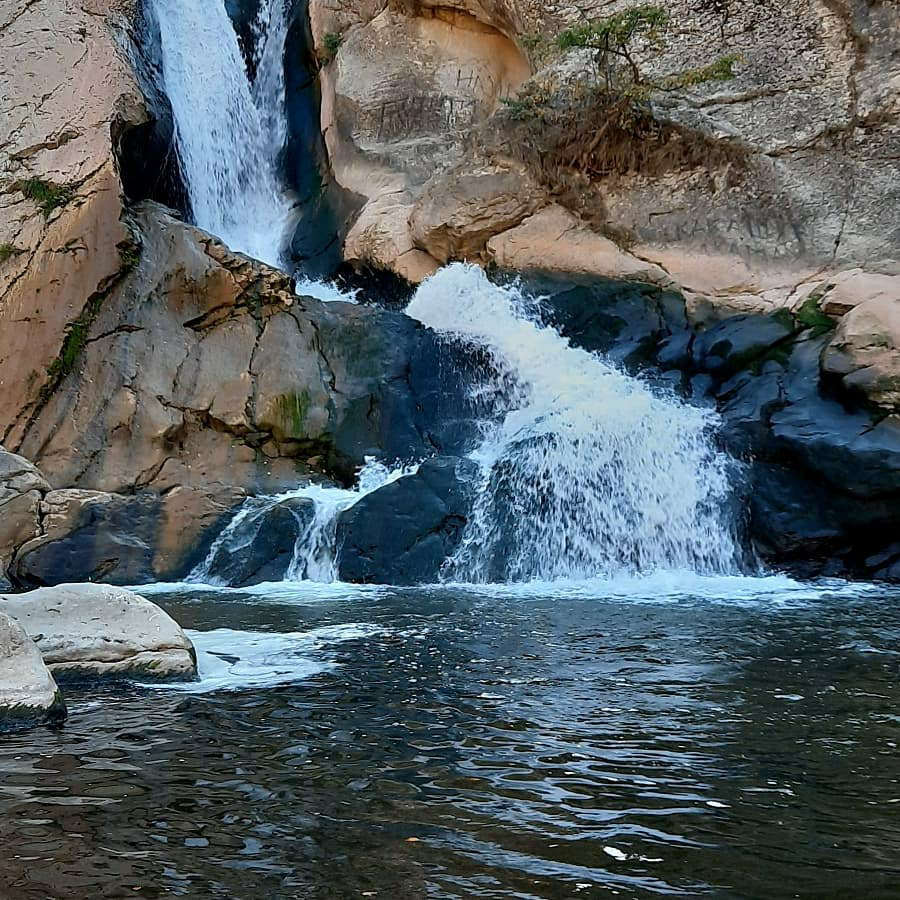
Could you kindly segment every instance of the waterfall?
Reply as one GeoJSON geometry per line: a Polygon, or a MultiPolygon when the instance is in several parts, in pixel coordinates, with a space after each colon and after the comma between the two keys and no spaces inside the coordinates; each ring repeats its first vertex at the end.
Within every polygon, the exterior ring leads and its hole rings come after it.
{"type": "Polygon", "coordinates": [[[277,495],[248,498],[213,542],[205,558],[188,576],[187,581],[205,584],[228,584],[230,579],[222,577],[222,570],[235,568],[229,563],[244,554],[267,524],[267,516],[280,505],[289,508],[297,522],[296,536],[290,561],[282,574],[284,580],[329,583],[337,580],[336,528],[340,514],[368,494],[400,478],[415,472],[419,467],[412,465],[392,469],[368,457],[366,463],[360,470],[355,487],[349,489],[312,483],[277,495]],[[306,500],[311,506],[308,516],[300,517],[290,505],[306,500]]]}
{"type": "Polygon", "coordinates": [[[473,511],[459,551],[447,564],[447,579],[470,582],[574,579],[667,569],[688,569],[705,574],[739,571],[739,553],[728,507],[737,464],[712,443],[716,414],[658,394],[598,356],[572,346],[565,338],[530,315],[525,298],[517,288],[494,285],[478,267],[454,263],[421,284],[406,313],[442,334],[487,352],[493,364],[500,405],[492,422],[486,424],[485,439],[473,456],[481,472],[473,511]]]}
{"type": "Polygon", "coordinates": [[[278,175],[279,158],[286,141],[285,89],[283,59],[287,28],[287,0],[262,0],[253,31],[256,38],[254,61],[255,79],[251,82],[236,33],[222,0],[152,0],[160,30],[162,75],[174,116],[176,149],[196,225],[221,238],[230,248],[276,266],[282,265],[293,217],[292,202],[278,175]]]}

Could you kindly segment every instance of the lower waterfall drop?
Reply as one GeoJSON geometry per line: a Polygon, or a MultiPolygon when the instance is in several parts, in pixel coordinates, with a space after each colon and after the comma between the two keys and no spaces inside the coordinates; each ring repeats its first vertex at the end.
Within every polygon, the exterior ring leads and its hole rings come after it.
{"type": "Polygon", "coordinates": [[[740,553],[729,502],[739,465],[713,445],[714,413],[653,392],[642,381],[626,374],[596,355],[575,347],[553,329],[542,325],[526,310],[526,299],[517,288],[493,284],[479,267],[453,263],[421,284],[406,313],[449,338],[487,352],[495,370],[498,396],[502,397],[495,422],[485,424],[485,439],[472,456],[482,471],[472,513],[459,550],[444,568],[447,581],[473,582],[584,579],[675,568],[716,575],[740,571],[740,553]]]}

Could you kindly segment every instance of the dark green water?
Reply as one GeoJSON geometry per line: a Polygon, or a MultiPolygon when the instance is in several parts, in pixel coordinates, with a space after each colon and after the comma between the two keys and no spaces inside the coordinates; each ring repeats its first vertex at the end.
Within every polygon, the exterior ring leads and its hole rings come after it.
{"type": "Polygon", "coordinates": [[[747,584],[723,581],[654,601],[658,586],[605,598],[598,589],[519,597],[462,592],[301,590],[264,596],[184,593],[155,597],[191,630],[230,629],[266,633],[250,660],[238,636],[223,633],[197,642],[233,647],[219,691],[208,681],[197,693],[143,688],[69,691],[70,719],[64,729],[5,737],[0,744],[0,898],[8,899],[129,897],[248,898],[598,898],[603,897],[900,898],[900,597],[896,592],[786,591],[758,600],[747,584]]]}

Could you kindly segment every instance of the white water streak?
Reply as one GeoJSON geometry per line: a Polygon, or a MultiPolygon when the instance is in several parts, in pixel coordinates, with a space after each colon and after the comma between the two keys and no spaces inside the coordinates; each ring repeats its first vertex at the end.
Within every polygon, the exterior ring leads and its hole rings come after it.
{"type": "Polygon", "coordinates": [[[497,392],[506,398],[498,418],[474,456],[482,471],[473,515],[465,531],[462,546],[446,570],[448,578],[467,582],[606,577],[622,573],[677,569],[706,573],[739,572],[739,554],[727,510],[735,464],[712,443],[715,414],[651,392],[646,385],[593,354],[573,346],[554,330],[528,317],[522,295],[516,288],[496,286],[476,267],[456,263],[441,270],[421,285],[407,311],[409,315],[447,336],[487,350],[497,371],[497,392]]]}
{"type": "Polygon", "coordinates": [[[314,502],[313,517],[300,533],[295,543],[292,559],[284,576],[286,581],[296,582],[306,580],[321,583],[331,583],[337,580],[336,530],[340,514],[368,494],[404,476],[415,472],[419,466],[413,465],[391,469],[369,457],[360,471],[356,486],[350,489],[316,484],[307,484],[296,489],[271,496],[248,498],[213,542],[204,561],[192,571],[187,580],[192,583],[224,586],[216,575],[215,562],[221,552],[231,555],[242,552],[253,540],[264,525],[267,513],[280,504],[293,499],[308,499],[314,502]]]}
{"type": "Polygon", "coordinates": [[[257,79],[251,84],[236,34],[222,0],[153,0],[160,29],[163,78],[175,121],[176,150],[189,196],[195,224],[222,239],[231,248],[275,266],[283,264],[283,253],[292,222],[292,200],[279,180],[277,164],[287,136],[283,58],[287,26],[286,0],[263,0],[254,30],[258,39],[256,51],[257,79]]]}

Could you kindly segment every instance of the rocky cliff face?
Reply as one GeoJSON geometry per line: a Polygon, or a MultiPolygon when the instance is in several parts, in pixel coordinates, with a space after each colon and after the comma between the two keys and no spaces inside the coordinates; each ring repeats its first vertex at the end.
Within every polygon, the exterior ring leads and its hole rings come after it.
{"type": "MultiPolygon", "coordinates": [[[[741,308],[797,307],[842,271],[859,267],[876,274],[896,275],[900,228],[900,120],[898,114],[900,8],[883,0],[806,0],[708,3],[683,0],[668,2],[673,24],[662,43],[637,49],[639,64],[651,75],[661,76],[726,55],[739,55],[735,78],[657,93],[652,102],[658,122],[700,142],[703,150],[678,163],[665,159],[604,173],[591,173],[589,145],[571,171],[547,171],[521,148],[523,129],[505,115],[500,99],[514,96],[533,71],[528,90],[551,95],[579,84],[591,70],[590,54],[526,59],[525,49],[569,24],[614,13],[631,3],[532,4],[525,2],[369,3],[311,0],[314,39],[332,61],[323,70],[323,124],[337,180],[363,196],[363,209],[345,245],[347,259],[372,261],[416,280],[447,259],[464,258],[513,267],[668,280],[690,292],[741,308]]],[[[603,127],[599,120],[586,130],[590,139],[603,127]]]]}
{"type": "MultiPolygon", "coordinates": [[[[552,270],[577,288],[561,292],[578,320],[622,318],[613,343],[593,344],[562,313],[559,324],[587,346],[667,371],[694,400],[719,404],[731,448],[762,458],[766,476],[754,500],[760,545],[781,561],[831,555],[849,570],[896,576],[900,533],[895,533],[900,284],[897,111],[897,5],[870,0],[670,4],[682,24],[663,55],[645,54],[641,64],[665,73],[681,59],[698,63],[721,51],[743,53],[736,80],[672,92],[656,101],[659,119],[703,138],[710,157],[671,169],[585,176],[583,204],[512,144],[518,133],[502,102],[545,79],[568,85],[585,69],[578,57],[537,62],[529,36],[623,4],[541,6],[504,0],[454,0],[450,3],[312,0],[308,15],[322,65],[322,127],[336,184],[356,205],[346,222],[345,259],[387,269],[414,281],[458,257],[518,270],[552,270]],[[641,297],[679,288],[679,322],[644,327],[641,298],[607,307],[608,292],[578,294],[580,280],[610,275],[642,283],[641,297]],[[741,144],[740,172],[715,146],[741,144]],[[743,310],[753,319],[721,320],[743,310]]],[[[368,454],[389,460],[464,453],[473,436],[463,370],[471,364],[400,313],[294,296],[292,279],[230,250],[156,203],[125,201],[120,166],[123,153],[137,153],[148,110],[122,49],[135,10],[113,0],[35,0],[23,6],[0,5],[0,147],[0,443],[0,504],[8,514],[0,534],[0,566],[19,586],[85,578],[123,583],[181,577],[204,555],[217,529],[247,494],[274,492],[308,478],[347,481],[368,454]]],[[[437,505],[428,528],[451,541],[462,512],[437,505]]],[[[384,523],[375,499],[370,520],[384,523]]]]}

